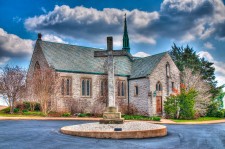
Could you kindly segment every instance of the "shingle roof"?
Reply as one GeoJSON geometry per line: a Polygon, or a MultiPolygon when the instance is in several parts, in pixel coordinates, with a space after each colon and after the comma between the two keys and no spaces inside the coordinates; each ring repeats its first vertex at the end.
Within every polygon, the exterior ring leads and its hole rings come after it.
{"type": "Polygon", "coordinates": [[[132,64],[132,68],[131,72],[132,72],[130,77],[131,79],[136,78],[144,77],[152,73],[152,72],[157,65],[160,61],[162,58],[167,52],[162,52],[164,53],[161,53],[154,55],[142,58],[137,59],[136,58],[132,64]]]}
{"type": "MultiPolygon", "coordinates": [[[[46,59],[50,66],[51,66],[58,71],[65,72],[87,73],[94,74],[107,74],[106,57],[94,57],[94,51],[99,51],[103,49],[101,49],[86,47],[73,45],[57,43],[44,41],[37,41],[40,45],[46,59]]],[[[144,77],[150,74],[160,61],[166,52],[154,55],[143,58],[135,58],[132,60],[127,56],[118,56],[114,58],[115,62],[115,74],[117,75],[128,76],[132,79],[137,78],[144,77]]]]}
{"type": "MultiPolygon", "coordinates": [[[[99,51],[103,49],[92,48],[80,46],[66,44],[56,43],[44,41],[39,41],[39,43],[47,61],[49,65],[56,69],[58,71],[87,73],[98,74],[107,74],[106,59],[105,57],[97,58],[99,57],[94,57],[94,51],[99,51]]],[[[130,75],[131,69],[131,61],[128,57],[122,56],[118,57],[115,57],[115,74],[120,75],[130,75]]]]}

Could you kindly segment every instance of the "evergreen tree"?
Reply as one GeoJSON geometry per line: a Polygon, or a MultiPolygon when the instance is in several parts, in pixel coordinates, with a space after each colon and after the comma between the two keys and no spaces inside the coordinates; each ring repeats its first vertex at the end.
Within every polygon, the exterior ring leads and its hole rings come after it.
{"type": "Polygon", "coordinates": [[[212,101],[216,100],[219,96],[222,99],[224,97],[224,93],[220,91],[222,91],[223,85],[218,87],[217,88],[217,83],[215,75],[215,68],[213,67],[213,63],[206,60],[207,59],[201,58],[198,56],[194,50],[187,45],[185,48],[183,46],[179,47],[174,43],[169,53],[180,71],[183,72],[185,68],[189,68],[193,70],[193,73],[198,72],[202,75],[202,79],[210,85],[211,87],[210,93],[212,94],[212,101]]]}

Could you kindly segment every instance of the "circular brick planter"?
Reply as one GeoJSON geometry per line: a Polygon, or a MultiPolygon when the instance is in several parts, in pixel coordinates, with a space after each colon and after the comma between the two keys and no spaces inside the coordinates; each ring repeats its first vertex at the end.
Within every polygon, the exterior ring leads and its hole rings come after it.
{"type": "Polygon", "coordinates": [[[68,126],[62,127],[60,131],[65,134],[71,135],[84,137],[101,138],[123,139],[128,138],[144,138],[157,137],[166,136],[167,134],[167,130],[166,126],[156,124],[152,124],[147,122],[126,122],[123,124],[105,124],[93,123],[89,123],[85,124],[68,126]],[[122,128],[122,131],[114,131],[115,128],[122,128]]]}

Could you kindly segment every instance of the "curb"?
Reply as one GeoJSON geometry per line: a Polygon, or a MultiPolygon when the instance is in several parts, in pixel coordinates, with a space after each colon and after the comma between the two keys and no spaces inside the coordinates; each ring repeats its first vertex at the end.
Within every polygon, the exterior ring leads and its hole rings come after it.
{"type": "MultiPolygon", "coordinates": [[[[98,121],[102,118],[71,118],[55,117],[1,117],[0,115],[0,121],[7,120],[47,120],[60,121],[64,120],[62,121],[71,121],[75,120],[80,121],[98,121]]],[[[193,125],[210,124],[214,124],[225,123],[225,119],[221,120],[216,120],[201,122],[182,122],[178,123],[173,121],[167,122],[163,122],[163,120],[159,122],[155,121],[145,121],[148,122],[156,124],[161,124],[178,125],[193,125]]],[[[131,121],[142,121],[140,120],[124,120],[128,122],[131,121]]]]}

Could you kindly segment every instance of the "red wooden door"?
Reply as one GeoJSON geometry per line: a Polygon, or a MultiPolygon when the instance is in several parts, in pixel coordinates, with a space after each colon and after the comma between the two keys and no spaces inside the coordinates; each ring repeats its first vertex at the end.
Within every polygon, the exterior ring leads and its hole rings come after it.
{"type": "Polygon", "coordinates": [[[162,96],[156,96],[156,110],[157,114],[162,114],[162,96]]]}

